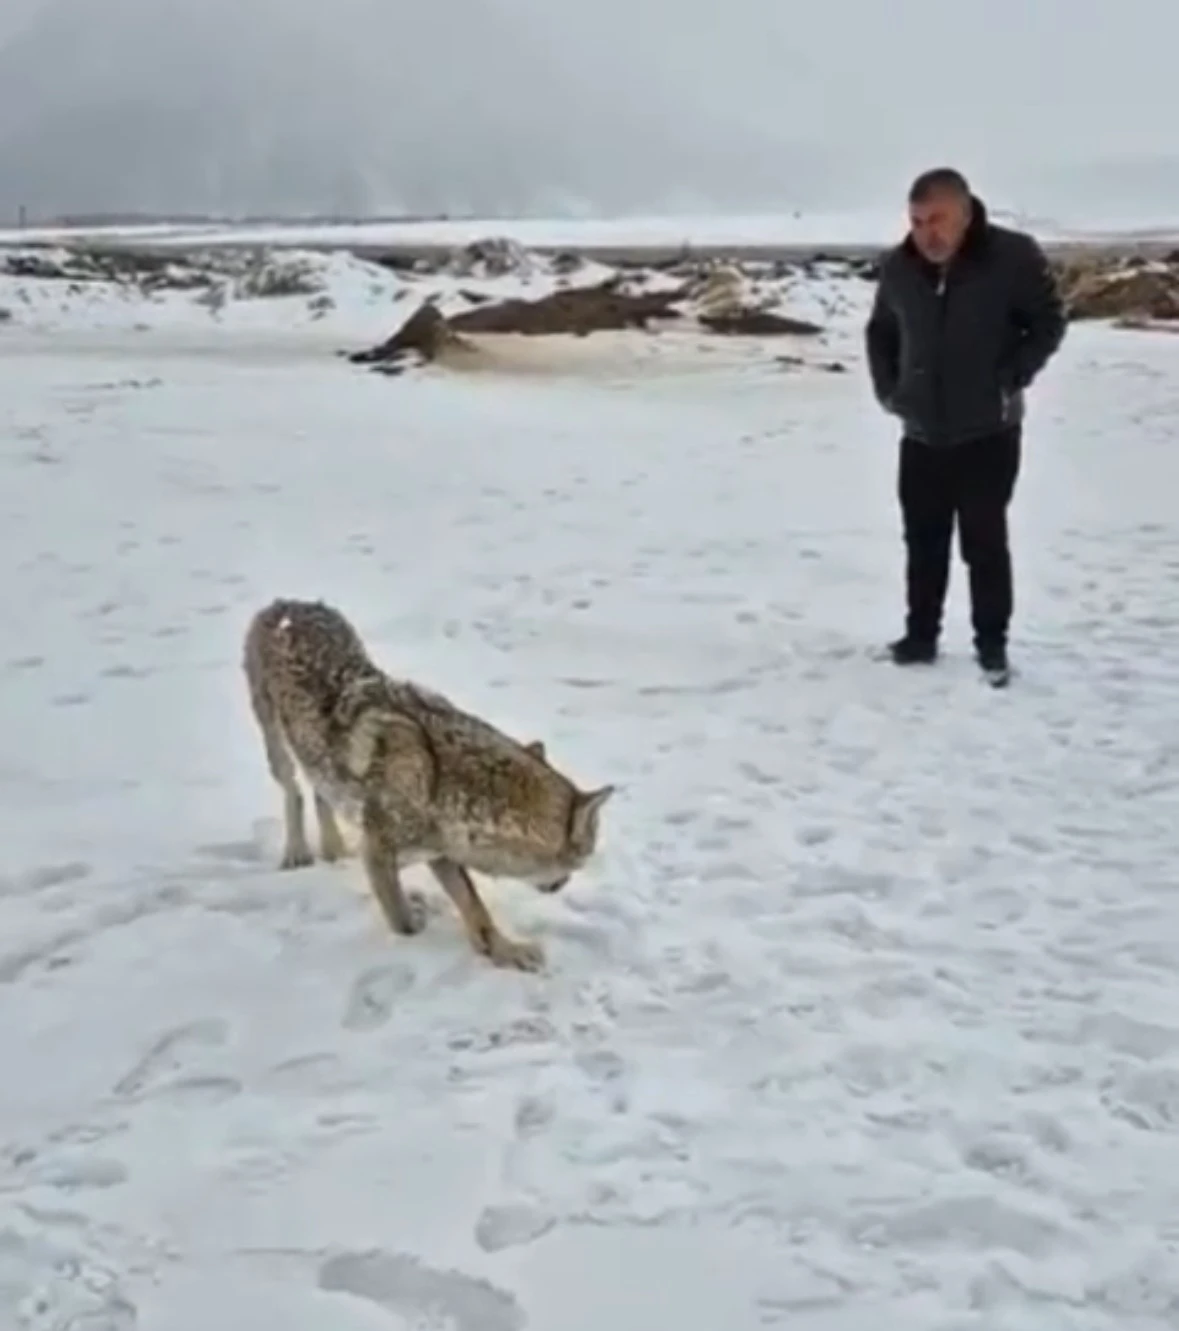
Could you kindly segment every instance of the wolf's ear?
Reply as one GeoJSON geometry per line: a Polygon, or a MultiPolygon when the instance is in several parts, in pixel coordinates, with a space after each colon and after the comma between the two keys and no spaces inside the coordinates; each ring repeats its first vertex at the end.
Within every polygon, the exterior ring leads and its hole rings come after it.
{"type": "Polygon", "coordinates": [[[603,806],[615,792],[616,786],[606,785],[597,790],[577,794],[571,822],[571,839],[579,843],[590,841],[596,836],[599,813],[603,806]]]}
{"type": "Polygon", "coordinates": [[[546,759],[546,751],[543,742],[539,740],[535,740],[524,744],[525,751],[537,757],[543,761],[546,759]]]}

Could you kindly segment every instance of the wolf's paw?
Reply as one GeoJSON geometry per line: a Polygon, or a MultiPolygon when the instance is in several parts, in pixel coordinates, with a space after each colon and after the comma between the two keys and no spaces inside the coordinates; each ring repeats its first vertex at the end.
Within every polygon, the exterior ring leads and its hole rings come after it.
{"type": "Polygon", "coordinates": [[[423,931],[426,926],[428,915],[426,900],[421,893],[414,891],[403,892],[404,909],[398,911],[396,917],[392,922],[395,932],[404,936],[413,936],[423,931]]]}
{"type": "Polygon", "coordinates": [[[515,969],[527,972],[537,972],[543,968],[545,959],[544,952],[539,944],[527,941],[514,940],[495,932],[487,941],[486,954],[491,962],[498,967],[515,969]]]}
{"type": "Polygon", "coordinates": [[[328,863],[334,863],[348,858],[349,854],[348,848],[342,837],[335,837],[325,834],[321,839],[320,855],[323,860],[328,863]]]}
{"type": "Polygon", "coordinates": [[[428,917],[428,909],[426,899],[423,894],[415,891],[406,892],[406,898],[410,923],[410,932],[416,934],[425,929],[428,917]]]}
{"type": "Polygon", "coordinates": [[[307,867],[313,864],[314,858],[309,848],[305,844],[286,847],[278,867],[282,870],[289,870],[297,868],[307,867]]]}

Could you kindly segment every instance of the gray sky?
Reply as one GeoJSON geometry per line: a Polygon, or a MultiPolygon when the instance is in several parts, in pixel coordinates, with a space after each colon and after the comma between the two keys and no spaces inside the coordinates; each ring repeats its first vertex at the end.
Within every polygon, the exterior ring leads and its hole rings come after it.
{"type": "Polygon", "coordinates": [[[887,206],[917,169],[942,160],[960,164],[995,202],[1041,213],[1153,219],[1179,213],[1179,77],[1179,2],[1169,0],[830,0],[801,6],[784,0],[292,0],[0,0],[0,212],[111,209],[270,211],[393,208],[471,210],[845,208],[887,206]]]}

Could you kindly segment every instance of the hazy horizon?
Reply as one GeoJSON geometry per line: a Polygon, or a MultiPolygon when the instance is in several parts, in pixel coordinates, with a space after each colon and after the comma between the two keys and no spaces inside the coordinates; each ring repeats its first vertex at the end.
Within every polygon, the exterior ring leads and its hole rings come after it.
{"type": "Polygon", "coordinates": [[[110,212],[234,214],[851,211],[890,206],[916,170],[938,162],[959,164],[995,206],[1048,216],[1146,222],[1179,217],[1179,83],[1170,72],[1179,35],[1179,7],[1156,1],[1002,0],[964,11],[942,0],[836,0],[788,13],[780,0],[733,0],[723,12],[703,0],[607,0],[561,10],[549,0],[437,0],[411,7],[374,0],[6,0],[0,22],[0,217],[110,212]]]}

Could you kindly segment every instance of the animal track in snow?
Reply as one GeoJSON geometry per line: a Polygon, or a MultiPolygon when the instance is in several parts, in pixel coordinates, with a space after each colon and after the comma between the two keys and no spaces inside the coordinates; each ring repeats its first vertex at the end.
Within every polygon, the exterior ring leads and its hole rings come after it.
{"type": "Polygon", "coordinates": [[[225,863],[251,865],[264,863],[266,858],[262,846],[252,839],[221,843],[211,843],[198,846],[196,850],[200,856],[225,863]]]}
{"type": "Polygon", "coordinates": [[[611,1050],[595,1049],[579,1053],[576,1057],[577,1065],[587,1078],[596,1083],[603,1084],[613,1083],[621,1079],[627,1071],[627,1065],[621,1057],[611,1050]]]}
{"type": "Polygon", "coordinates": [[[1141,1131],[1150,1132],[1175,1132],[1179,1127],[1179,1068],[1169,1065],[1147,1066],[1124,1076],[1109,1079],[1102,1092],[1101,1102],[1113,1116],[1141,1131]]]}
{"type": "Polygon", "coordinates": [[[84,705],[91,701],[91,695],[85,691],[55,695],[51,700],[53,705],[59,707],[71,707],[84,705]]]}
{"type": "Polygon", "coordinates": [[[414,974],[408,965],[396,963],[383,963],[365,970],[355,980],[350,990],[341,1023],[344,1029],[355,1032],[372,1031],[385,1025],[391,1019],[397,999],[411,988],[414,982],[414,974]]]}
{"type": "Polygon", "coordinates": [[[122,1288],[117,1275],[73,1248],[43,1237],[27,1237],[15,1229],[0,1230],[0,1325],[7,1331],[136,1331],[140,1326],[137,1308],[122,1288]]]}
{"type": "Polygon", "coordinates": [[[425,1265],[409,1254],[378,1251],[340,1253],[324,1261],[319,1270],[318,1286],[327,1292],[349,1295],[374,1303],[414,1326],[450,1326],[455,1331],[518,1331],[526,1325],[525,1313],[512,1295],[484,1280],[455,1271],[443,1271],[425,1265]]]}
{"type": "Polygon", "coordinates": [[[140,667],[125,663],[116,663],[103,668],[99,673],[101,677],[111,679],[143,679],[151,677],[155,672],[152,668],[140,667]]]}
{"type": "Polygon", "coordinates": [[[34,1185],[45,1185],[61,1191],[104,1190],[121,1185],[129,1179],[128,1171],[122,1163],[113,1159],[81,1153],[74,1153],[40,1161],[30,1172],[30,1182],[34,1185]]]}
{"type": "Polygon", "coordinates": [[[78,861],[60,863],[40,866],[14,876],[0,879],[0,896],[30,895],[81,881],[93,872],[88,864],[78,861]]]}
{"type": "Polygon", "coordinates": [[[243,1087],[239,1080],[232,1077],[211,1075],[207,1076],[188,1076],[160,1083],[150,1093],[153,1099],[166,1101],[179,1107],[198,1108],[225,1103],[241,1094],[243,1087]]]}
{"type": "Polygon", "coordinates": [[[286,1094],[295,1093],[320,1094],[329,1089],[339,1079],[343,1066],[337,1055],[325,1052],[300,1055],[285,1060],[271,1067],[264,1076],[264,1083],[267,1089],[286,1094]]]}
{"type": "Polygon", "coordinates": [[[538,1240],[554,1228],[556,1221],[552,1215],[527,1205],[515,1204],[486,1207],[476,1222],[474,1236],[479,1247],[490,1254],[514,1247],[525,1246],[538,1240]]]}
{"type": "Polygon", "coordinates": [[[521,1141],[539,1135],[550,1125],[555,1117],[555,1108],[549,1099],[529,1095],[521,1098],[516,1107],[513,1124],[515,1136],[521,1141]]]}
{"type": "Polygon", "coordinates": [[[987,1195],[941,1199],[897,1209],[878,1216],[862,1215],[856,1222],[856,1240],[869,1247],[896,1247],[911,1250],[958,1244],[974,1249],[1002,1248],[1032,1257],[1043,1257],[1063,1237],[1058,1226],[1047,1218],[1015,1207],[987,1195]]]}
{"type": "Polygon", "coordinates": [[[136,1097],[159,1086],[169,1074],[182,1071],[188,1058],[192,1055],[224,1045],[229,1035],[229,1024],[219,1018],[209,1018],[192,1022],[167,1031],[157,1038],[130,1070],[114,1084],[113,1093],[120,1097],[136,1097]]]}

